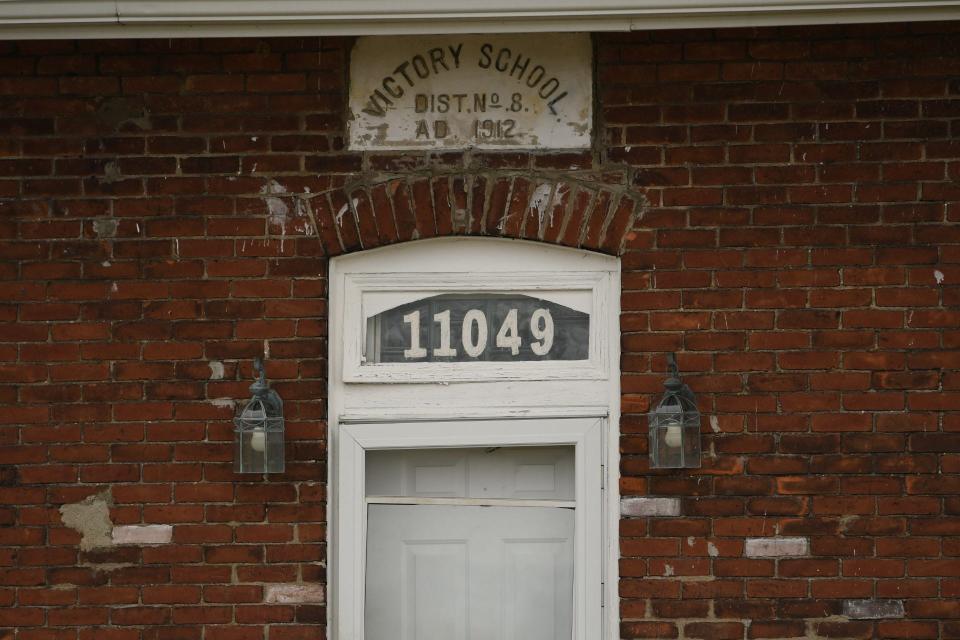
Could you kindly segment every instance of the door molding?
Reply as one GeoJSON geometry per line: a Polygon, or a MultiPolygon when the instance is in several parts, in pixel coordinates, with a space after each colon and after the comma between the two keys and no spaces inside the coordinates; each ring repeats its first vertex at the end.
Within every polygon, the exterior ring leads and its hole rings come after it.
{"type": "Polygon", "coordinates": [[[549,419],[478,421],[469,420],[350,424],[339,426],[334,455],[339,479],[336,489],[336,508],[332,532],[337,543],[331,587],[335,595],[334,637],[338,640],[359,640],[363,639],[366,530],[365,454],[368,450],[535,445],[572,445],[575,449],[575,482],[576,492],[574,558],[574,640],[591,640],[603,625],[603,603],[604,544],[603,501],[604,435],[607,420],[597,418],[549,419]]]}
{"type": "MultiPolygon", "coordinates": [[[[363,487],[362,458],[376,427],[392,429],[398,424],[407,425],[414,434],[416,425],[469,424],[488,444],[535,443],[521,437],[531,425],[566,424],[584,419],[601,425],[601,460],[591,476],[606,489],[592,507],[600,530],[600,562],[590,584],[605,605],[589,623],[583,618],[588,640],[619,638],[618,583],[619,539],[620,295],[620,261],[613,256],[540,242],[509,239],[455,236],[412,241],[332,258],[329,269],[329,290],[328,499],[328,627],[331,640],[361,640],[362,618],[362,568],[363,504],[355,494],[341,494],[342,483],[363,487]],[[602,341],[604,370],[582,378],[546,379],[542,376],[423,381],[414,382],[401,376],[365,381],[348,381],[344,375],[345,346],[363,327],[347,309],[348,279],[371,274],[396,275],[401,281],[413,274],[452,273],[486,274],[491,278],[538,273],[545,287],[553,276],[601,278],[596,286],[605,289],[604,304],[591,320],[605,335],[602,341]],[[505,420],[512,426],[505,431],[496,425],[505,420]],[[344,573],[351,572],[353,580],[343,581],[344,573]]],[[[454,446],[425,437],[417,446],[454,446]]]]}

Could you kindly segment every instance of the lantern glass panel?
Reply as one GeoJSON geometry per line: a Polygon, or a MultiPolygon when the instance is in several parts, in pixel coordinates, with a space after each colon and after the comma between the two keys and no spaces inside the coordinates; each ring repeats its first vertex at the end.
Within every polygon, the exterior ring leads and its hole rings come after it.
{"type": "Polygon", "coordinates": [[[694,403],[685,397],[674,393],[668,393],[649,414],[649,446],[652,468],[695,468],[700,466],[700,415],[694,403]]]}
{"type": "Polygon", "coordinates": [[[285,464],[284,455],[284,437],[282,411],[282,404],[277,395],[265,402],[259,397],[255,397],[235,420],[235,441],[234,470],[238,473],[283,473],[285,464]]]}

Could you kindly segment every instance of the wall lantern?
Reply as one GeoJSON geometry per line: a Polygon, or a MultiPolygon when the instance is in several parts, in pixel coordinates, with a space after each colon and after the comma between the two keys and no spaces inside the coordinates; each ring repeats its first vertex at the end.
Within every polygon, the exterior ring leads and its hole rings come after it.
{"type": "Polygon", "coordinates": [[[254,369],[259,377],[250,387],[253,397],[234,420],[235,430],[235,450],[234,471],[238,473],[282,473],[284,469],[284,424],[282,400],[276,392],[270,388],[266,382],[263,361],[258,357],[254,362],[254,369]]]}
{"type": "Polygon", "coordinates": [[[648,414],[650,468],[697,468],[701,466],[700,423],[700,415],[693,392],[680,378],[674,354],[668,354],[668,364],[670,376],[664,384],[666,390],[659,402],[648,414]]]}

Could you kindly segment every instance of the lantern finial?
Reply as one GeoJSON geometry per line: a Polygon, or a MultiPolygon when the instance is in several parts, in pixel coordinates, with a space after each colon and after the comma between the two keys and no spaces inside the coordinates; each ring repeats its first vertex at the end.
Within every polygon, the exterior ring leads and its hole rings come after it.
{"type": "Polygon", "coordinates": [[[679,390],[683,385],[676,360],[675,354],[671,352],[667,356],[667,362],[669,377],[664,384],[665,387],[670,390],[679,390]]]}
{"type": "Polygon", "coordinates": [[[253,384],[251,385],[250,390],[255,396],[263,395],[269,388],[265,379],[265,369],[263,359],[259,357],[254,359],[253,367],[257,377],[253,384]]]}

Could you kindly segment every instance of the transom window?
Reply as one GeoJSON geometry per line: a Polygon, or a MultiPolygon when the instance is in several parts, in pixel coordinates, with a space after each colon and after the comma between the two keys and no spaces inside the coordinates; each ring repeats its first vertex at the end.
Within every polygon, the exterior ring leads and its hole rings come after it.
{"type": "Polygon", "coordinates": [[[580,311],[543,298],[520,294],[489,294],[443,294],[411,302],[382,312],[368,318],[364,363],[401,362],[435,362],[587,360],[589,355],[589,311],[580,311]]]}
{"type": "Polygon", "coordinates": [[[593,319],[604,316],[609,302],[604,274],[594,272],[570,273],[424,272],[396,274],[347,274],[344,279],[346,341],[344,345],[343,375],[346,382],[461,380],[484,380],[606,377],[607,348],[607,328],[593,319]]]}

